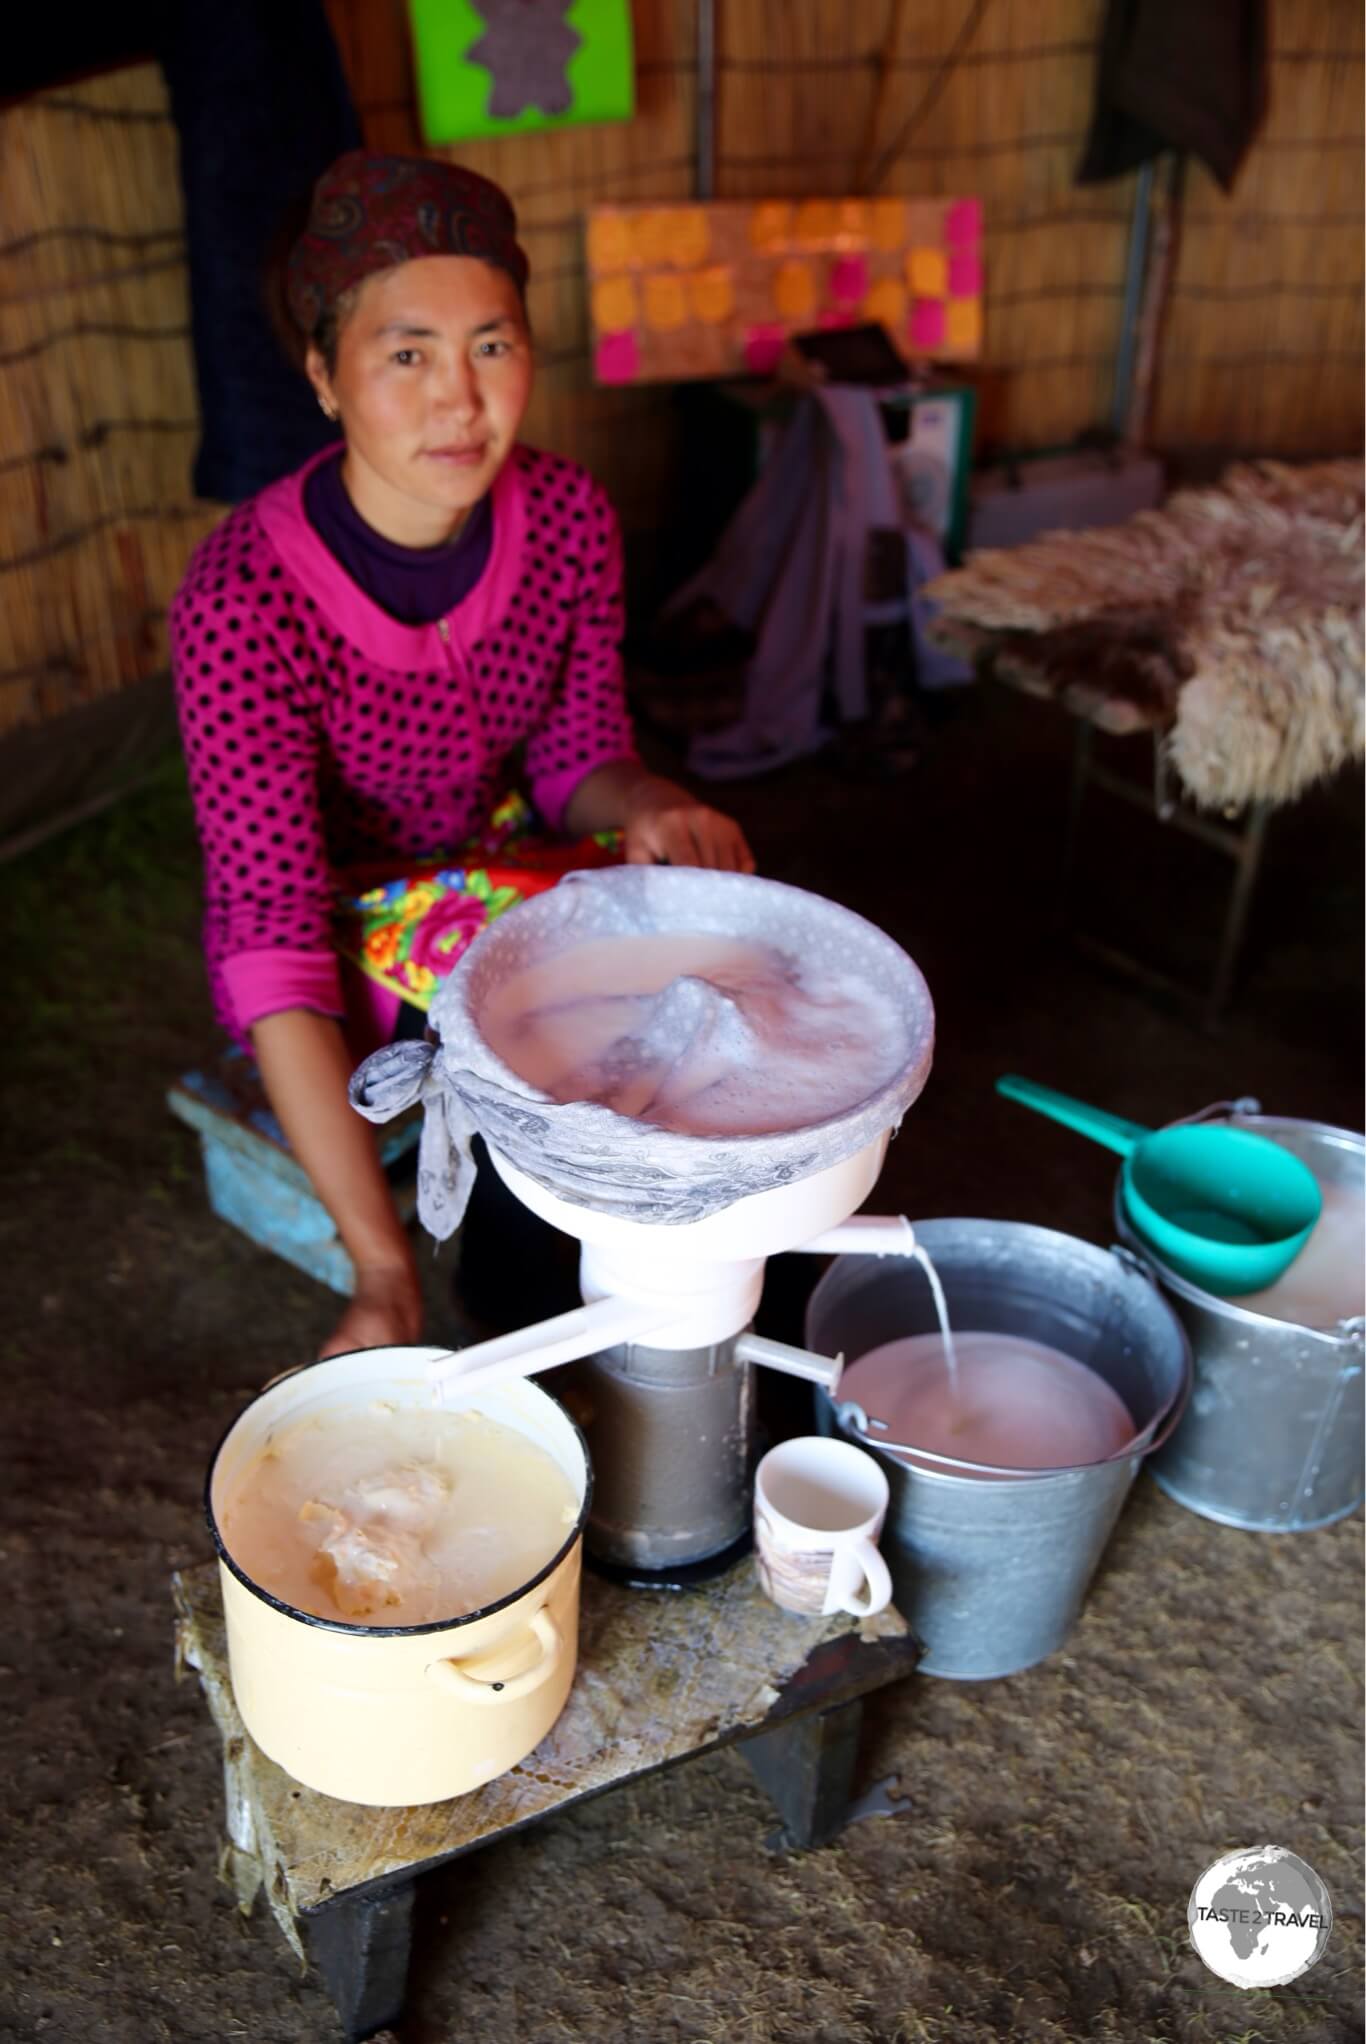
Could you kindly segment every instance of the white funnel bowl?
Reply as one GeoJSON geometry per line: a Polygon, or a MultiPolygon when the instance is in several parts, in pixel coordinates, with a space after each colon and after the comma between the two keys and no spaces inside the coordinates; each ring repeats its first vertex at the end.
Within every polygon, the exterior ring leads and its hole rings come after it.
{"type": "MultiPolygon", "coordinates": [[[[464,1377],[530,1371],[629,1342],[664,1350],[703,1350],[742,1334],[758,1308],[765,1258],[830,1237],[863,1204],[877,1181],[889,1139],[927,1081],[933,1050],[933,1005],[922,974],[900,946],[874,925],[819,896],[753,876],[664,867],[629,867],[574,875],[493,923],[440,988],[430,1014],[440,1043],[394,1045],[367,1061],[352,1081],[352,1102],[379,1121],[422,1099],[427,1115],[419,1161],[419,1213],[431,1231],[443,1238],[459,1224],[471,1178],[469,1141],[478,1131],[501,1178],[529,1210],[582,1243],[581,1284],[585,1308],[444,1359],[435,1376],[458,1393],[464,1377]],[[598,1101],[555,1099],[506,1065],[482,1033],[481,1020],[495,991],[512,977],[603,937],[681,938],[692,933],[734,938],[778,951],[812,990],[861,988],[875,1005],[887,1057],[866,1074],[869,1090],[823,1120],[759,1133],[697,1134],[622,1115],[598,1101]]],[[[813,1375],[806,1353],[769,1344],[752,1358],[813,1375]]],[[[880,1223],[879,1247],[906,1253],[907,1230],[880,1223]]],[[[849,1078],[835,1022],[827,1041],[832,1073],[849,1078]]],[[[759,1061],[744,1068],[781,1089],[782,1068],[759,1061]]],[[[700,985],[681,962],[673,986],[700,985]]]]}
{"type": "MultiPolygon", "coordinates": [[[[924,1087],[933,1055],[933,1006],[923,976],[901,947],[865,919],[805,891],[750,876],[680,868],[635,866],[571,876],[496,921],[462,959],[432,1002],[431,1018],[441,1038],[432,1073],[446,1090],[453,1127],[477,1128],[500,1160],[499,1170],[528,1206],[595,1246],[636,1244],[640,1231],[689,1236],[688,1254],[742,1258],[793,1246],[805,1230],[801,1196],[785,1197],[798,1180],[830,1178],[831,1191],[812,1195],[811,1212],[843,1220],[873,1184],[885,1140],[924,1087]],[[480,1019],[494,990],[510,977],[603,937],[726,936],[780,950],[815,987],[861,986],[887,1019],[889,1064],[871,1090],[823,1120],[759,1134],[697,1135],[631,1118],[588,1100],[557,1101],[507,1067],[484,1037],[480,1019]],[[635,1225],[637,1234],[607,1237],[556,1210],[561,1205],[635,1225]],[[862,1192],[848,1201],[838,1167],[852,1165],[851,1185],[868,1173],[862,1192]]],[[[840,1049],[833,1045],[832,1071],[839,1071],[840,1049]]]]}
{"type": "Polygon", "coordinates": [[[489,1156],[506,1184],[526,1206],[556,1228],[584,1242],[580,1284],[586,1301],[614,1297],[658,1304],[671,1315],[649,1334],[650,1345],[666,1348],[700,1347],[727,1339],[745,1327],[756,1311],[762,1286],[764,1262],[769,1255],[797,1249],[847,1218],[871,1192],[881,1168],[891,1132],[885,1131],[859,1152],[810,1176],[741,1198],[722,1211],[692,1223],[649,1225],[622,1219],[556,1196],[492,1148],[489,1156]]]}

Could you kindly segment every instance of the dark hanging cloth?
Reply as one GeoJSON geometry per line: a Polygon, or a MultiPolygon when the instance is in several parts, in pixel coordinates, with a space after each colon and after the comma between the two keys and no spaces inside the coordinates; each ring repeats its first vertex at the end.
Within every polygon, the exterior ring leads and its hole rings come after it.
{"type": "Polygon", "coordinates": [[[1089,184],[1124,175],[1167,150],[1202,160],[1227,191],[1265,113],[1267,93],[1267,0],[1108,0],[1100,48],[1092,127],[1076,181],[1089,184]]]}
{"type": "Polygon", "coordinates": [[[203,430],[192,479],[197,496],[238,502],[291,470],[336,437],[301,372],[290,361],[267,308],[263,276],[268,256],[291,210],[303,220],[312,183],[336,156],[361,144],[360,126],[321,0],[177,0],[162,11],[158,49],[178,130],[188,249],[192,331],[203,430]]]}
{"type": "Polygon", "coordinates": [[[179,140],[188,250],[192,331],[203,432],[192,476],[196,495],[237,502],[290,471],[335,438],[304,377],[290,361],[266,306],[262,275],[272,245],[293,213],[297,232],[305,225],[312,184],[336,157],[361,144],[360,126],[321,0],[73,0],[69,7],[27,7],[18,34],[7,33],[0,48],[0,99],[14,99],[68,80],[137,61],[159,61],[166,77],[179,140]]]}
{"type": "Polygon", "coordinates": [[[64,8],[27,8],[21,23],[10,22],[0,47],[0,106],[93,74],[155,59],[156,23],[165,10],[166,0],[126,0],[116,8],[104,0],[73,0],[64,8]]]}

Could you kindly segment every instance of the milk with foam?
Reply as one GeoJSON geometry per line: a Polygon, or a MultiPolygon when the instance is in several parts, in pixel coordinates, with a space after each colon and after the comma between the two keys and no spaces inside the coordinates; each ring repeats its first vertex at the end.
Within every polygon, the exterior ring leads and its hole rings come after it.
{"type": "Polygon", "coordinates": [[[1340,1320],[1366,1314],[1366,1197],[1361,1184],[1322,1184],[1323,1209],[1308,1242],[1279,1280],[1257,1293],[1239,1296],[1231,1302],[1239,1307],[1302,1326],[1319,1329],[1332,1327],[1340,1320]]]}
{"type": "Polygon", "coordinates": [[[807,1126],[843,1114],[886,1084],[902,1066],[905,1031],[887,998],[862,981],[807,977],[798,958],[758,941],[697,932],[677,934],[592,939],[512,975],[492,989],[479,1013],[479,1029],[492,1049],[522,1079],[560,1101],[590,1100],[674,1131],[718,1136],[760,1134],[807,1126]]]}
{"type": "Polygon", "coordinates": [[[520,1590],[559,1552],[579,1516],[576,1493],[564,1471],[540,1445],[479,1413],[404,1408],[379,1400],[363,1407],[327,1411],[279,1427],[249,1463],[221,1506],[218,1525],[229,1554],[251,1581],[294,1608],[322,1618],[370,1626],[411,1626],[466,1616],[520,1590]]]}
{"type": "Polygon", "coordinates": [[[869,1430],[869,1441],[889,1441],[964,1461],[1004,1468],[1049,1470],[1102,1461],[1134,1439],[1135,1424],[1122,1399],[1096,1372],[1050,1346],[1016,1335],[954,1330],[954,1369],[950,1371],[944,1337],[939,1333],[915,1335],[881,1345],[855,1360],[840,1379],[839,1394],[887,1425],[869,1430]]]}

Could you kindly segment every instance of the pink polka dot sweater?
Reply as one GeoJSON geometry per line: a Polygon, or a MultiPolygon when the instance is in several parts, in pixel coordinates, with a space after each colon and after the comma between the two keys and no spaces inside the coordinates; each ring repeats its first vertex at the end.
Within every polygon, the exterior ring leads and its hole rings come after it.
{"type": "Polygon", "coordinates": [[[238,1035],[263,1014],[299,1004],[341,1016],[345,1007],[329,930],[334,873],[350,865],[447,855],[481,825],[511,777],[511,754],[523,747],[521,780],[549,827],[558,829],[575,788],[597,766],[635,756],[621,669],[622,579],[619,527],[603,491],[574,463],[519,447],[494,481],[491,557],[472,592],[447,616],[422,627],[399,623],[361,591],[319,538],[303,511],[303,485],[314,461],[240,506],[197,548],[171,609],[170,632],[176,695],[206,873],[205,946],[218,1019],[238,1035]]]}

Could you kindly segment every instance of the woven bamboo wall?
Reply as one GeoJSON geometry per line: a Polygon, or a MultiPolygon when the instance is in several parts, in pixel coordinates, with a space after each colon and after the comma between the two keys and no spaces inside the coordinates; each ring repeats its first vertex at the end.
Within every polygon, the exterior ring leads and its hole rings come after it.
{"type": "Polygon", "coordinates": [[[164,614],[192,543],[222,512],[191,499],[189,475],[197,429],[175,141],[159,71],[143,66],[32,99],[0,116],[0,188],[4,193],[5,244],[0,249],[0,732],[61,717],[67,710],[165,667],[164,614]]]}
{"type": "MultiPolygon", "coordinates": [[[[174,138],[158,72],[142,66],[40,96],[0,115],[0,186],[6,194],[0,306],[0,731],[43,720],[164,666],[164,613],[191,544],[220,514],[188,494],[196,418],[174,138]]],[[[1059,443],[1108,416],[1132,195],[1130,182],[1080,192],[1070,185],[1089,115],[1100,0],[718,0],[717,197],[838,192],[875,182],[886,192],[978,192],[986,200],[988,275],[985,423],[992,438],[1021,448],[1059,443]]],[[[1235,446],[1291,455],[1350,448],[1361,434],[1362,21],[1350,0],[1276,0],[1270,118],[1231,199],[1192,170],[1158,377],[1152,438],[1162,447],[1235,446]]],[[[543,361],[527,435],[583,459],[611,488],[629,528],[666,525],[677,425],[667,390],[594,390],[589,382],[581,215],[595,200],[687,197],[693,190],[693,10],[670,0],[636,0],[639,114],[630,124],[464,146],[454,154],[503,181],[517,200],[534,271],[531,305],[543,361]]],[[[327,0],[371,145],[419,149],[403,0],[327,0]]]]}

